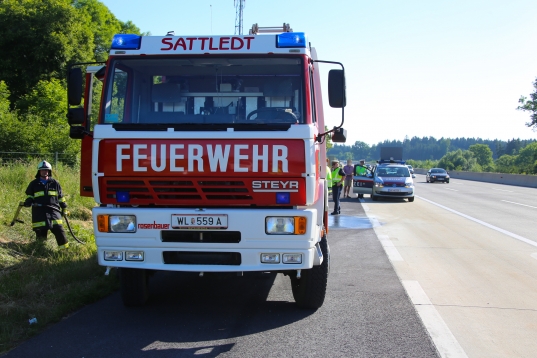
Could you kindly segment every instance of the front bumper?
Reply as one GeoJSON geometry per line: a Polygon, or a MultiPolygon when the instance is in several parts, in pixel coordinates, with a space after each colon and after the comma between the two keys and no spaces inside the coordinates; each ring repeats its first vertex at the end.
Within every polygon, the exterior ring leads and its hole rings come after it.
{"type": "Polygon", "coordinates": [[[386,187],[378,188],[380,187],[376,187],[374,188],[373,189],[374,195],[385,197],[398,197],[402,198],[413,197],[414,195],[414,188],[392,187],[386,187]]]}
{"type": "Polygon", "coordinates": [[[319,253],[318,242],[321,236],[321,226],[317,223],[318,213],[315,208],[295,209],[203,209],[204,214],[226,214],[227,219],[227,229],[174,229],[171,225],[172,215],[190,215],[199,213],[199,209],[143,208],[112,208],[101,207],[93,209],[95,236],[99,264],[103,266],[147,269],[155,270],[202,272],[284,271],[289,270],[308,269],[319,263],[319,253]],[[307,220],[306,234],[301,235],[268,235],[265,231],[265,220],[266,216],[305,216],[307,220]],[[137,232],[125,233],[98,232],[97,219],[98,214],[119,215],[135,215],[137,219],[137,232]],[[279,254],[279,263],[262,263],[261,256],[268,254],[279,254]],[[283,257],[298,253],[301,257],[301,263],[284,263],[283,257]],[[143,252],[143,260],[129,261],[124,258],[131,252],[143,252]],[[105,252],[119,252],[122,260],[105,260],[105,252]]]}

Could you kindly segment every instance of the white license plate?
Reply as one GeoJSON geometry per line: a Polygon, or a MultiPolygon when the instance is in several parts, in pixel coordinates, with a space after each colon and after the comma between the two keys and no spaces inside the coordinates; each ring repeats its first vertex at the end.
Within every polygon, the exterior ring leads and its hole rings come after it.
{"type": "Polygon", "coordinates": [[[213,229],[226,229],[228,226],[228,219],[227,215],[223,214],[219,215],[206,215],[188,214],[184,215],[172,214],[172,227],[178,229],[204,229],[208,228],[213,229]]]}
{"type": "Polygon", "coordinates": [[[399,192],[402,190],[398,189],[388,189],[388,192],[399,192]]]}

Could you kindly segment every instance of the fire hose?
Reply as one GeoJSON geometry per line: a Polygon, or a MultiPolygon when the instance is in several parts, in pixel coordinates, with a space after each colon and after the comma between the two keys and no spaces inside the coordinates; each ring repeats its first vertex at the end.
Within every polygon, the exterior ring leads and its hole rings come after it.
{"type": "Polygon", "coordinates": [[[75,240],[81,244],[85,245],[86,243],[78,239],[73,232],[68,219],[67,217],[67,213],[63,210],[62,209],[62,214],[64,218],[69,231],[75,240]]]}
{"type": "MultiPolygon", "coordinates": [[[[70,233],[75,240],[79,243],[85,245],[86,243],[78,239],[74,233],[71,227],[67,216],[67,212],[66,211],[62,209],[61,214],[65,220],[65,222],[70,233]]],[[[12,221],[11,220],[10,226],[13,226],[16,222],[20,223],[24,223],[25,222],[19,219],[18,219],[20,212],[21,208],[24,206],[24,202],[19,202],[12,221]]],[[[43,206],[40,204],[32,204],[32,206],[43,206]]],[[[52,207],[56,210],[60,211],[57,207],[52,207]]]]}

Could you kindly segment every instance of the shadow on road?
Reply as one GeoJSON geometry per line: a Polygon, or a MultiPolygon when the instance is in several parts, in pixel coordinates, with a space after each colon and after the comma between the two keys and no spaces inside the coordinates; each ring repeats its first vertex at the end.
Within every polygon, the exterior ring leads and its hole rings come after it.
{"type": "Polygon", "coordinates": [[[138,357],[193,356],[214,357],[233,348],[236,337],[251,335],[288,325],[312,315],[315,311],[298,309],[293,301],[288,278],[274,273],[246,273],[241,278],[234,275],[224,276],[207,274],[203,277],[193,273],[173,272],[157,272],[150,281],[150,299],[146,306],[134,308],[125,308],[118,292],[92,306],[88,306],[62,322],[51,327],[39,336],[35,337],[8,353],[5,357],[19,357],[34,356],[38,350],[40,357],[117,357],[121,356],[138,357]],[[274,284],[288,286],[289,290],[279,290],[285,297],[268,297],[274,284]]]}

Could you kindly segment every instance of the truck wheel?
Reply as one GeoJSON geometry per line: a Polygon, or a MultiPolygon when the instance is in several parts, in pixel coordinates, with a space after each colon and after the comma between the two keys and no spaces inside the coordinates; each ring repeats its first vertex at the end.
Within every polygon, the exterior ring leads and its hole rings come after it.
{"type": "Polygon", "coordinates": [[[296,278],[296,276],[290,276],[293,296],[298,306],[302,308],[311,309],[318,309],[323,305],[326,293],[330,262],[330,252],[326,237],[325,235],[320,242],[320,247],[324,258],[323,263],[310,269],[302,270],[300,279],[296,278]]]}
{"type": "Polygon", "coordinates": [[[145,269],[120,268],[120,288],[123,304],[128,307],[141,306],[145,304],[148,298],[148,286],[149,276],[145,269]]]}

